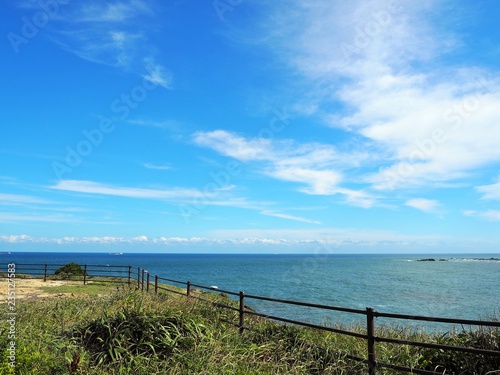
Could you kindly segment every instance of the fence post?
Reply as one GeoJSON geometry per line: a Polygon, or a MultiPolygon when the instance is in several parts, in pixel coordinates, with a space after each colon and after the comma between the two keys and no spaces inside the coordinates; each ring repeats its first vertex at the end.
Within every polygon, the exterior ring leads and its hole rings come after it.
{"type": "Polygon", "coordinates": [[[370,307],[366,307],[367,317],[367,331],[368,357],[369,375],[376,375],[376,369],[377,365],[376,361],[375,342],[375,334],[374,313],[374,309],[370,307]]]}
{"type": "Polygon", "coordinates": [[[155,275],[155,294],[158,294],[158,275],[155,275]]]}
{"type": "Polygon", "coordinates": [[[187,282],[186,291],[186,296],[188,297],[190,296],[191,282],[189,281],[187,282]]]}
{"type": "Polygon", "coordinates": [[[142,270],[142,279],[141,290],[144,291],[144,285],[145,271],[147,270],[143,269],[142,270]]]}
{"type": "Polygon", "coordinates": [[[83,282],[85,286],[86,284],[87,268],[87,267],[86,263],[84,266],[84,275],[83,282]]]}
{"type": "Polygon", "coordinates": [[[140,289],[140,274],[141,268],[139,267],[137,267],[137,289],[140,289]]]}
{"type": "Polygon", "coordinates": [[[42,281],[46,282],[47,276],[47,266],[48,268],[47,264],[45,264],[44,273],[44,280],[42,281]]]}
{"type": "Polygon", "coordinates": [[[150,278],[150,274],[148,271],[147,276],[147,280],[146,291],[149,292],[150,278]]]}
{"type": "Polygon", "coordinates": [[[129,265],[128,268],[128,285],[130,289],[131,281],[131,270],[132,266],[129,265]]]}
{"type": "Polygon", "coordinates": [[[242,334],[244,330],[244,299],[245,295],[244,291],[240,291],[239,294],[239,333],[242,334]]]}

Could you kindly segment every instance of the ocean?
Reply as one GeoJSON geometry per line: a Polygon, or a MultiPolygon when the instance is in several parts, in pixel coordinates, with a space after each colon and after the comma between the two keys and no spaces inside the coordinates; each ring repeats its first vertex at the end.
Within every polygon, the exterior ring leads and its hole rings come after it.
{"type": "MultiPolygon", "coordinates": [[[[125,253],[121,255],[102,253],[14,253],[1,255],[3,272],[7,272],[7,263],[36,263],[63,264],[74,262],[81,264],[124,265],[138,266],[149,271],[152,275],[209,286],[214,285],[221,289],[255,295],[359,309],[370,307],[381,312],[456,318],[488,320],[500,316],[500,261],[497,255],[492,254],[386,255],[267,255],[247,254],[137,254],[125,253]],[[435,261],[417,261],[434,257],[435,261]]],[[[246,304],[262,313],[307,321],[320,324],[350,324],[363,323],[363,316],[306,308],[247,299],[246,304]]],[[[397,324],[408,324],[402,321],[391,321],[397,324]]]]}

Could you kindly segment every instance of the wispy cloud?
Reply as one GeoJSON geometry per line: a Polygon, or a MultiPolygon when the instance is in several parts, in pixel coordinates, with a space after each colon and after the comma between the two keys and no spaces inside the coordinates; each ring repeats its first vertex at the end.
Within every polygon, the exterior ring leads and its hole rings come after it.
{"type": "MultiPolygon", "coordinates": [[[[0,236],[0,243],[65,244],[63,245],[80,244],[115,245],[140,244],[159,245],[163,246],[194,245],[281,245],[285,246],[306,245],[329,246],[333,251],[340,246],[344,245],[351,246],[371,247],[382,244],[401,249],[401,245],[422,242],[430,242],[437,243],[447,239],[439,237],[411,236],[387,232],[365,231],[336,228],[319,230],[269,230],[265,231],[243,230],[221,230],[213,232],[213,236],[205,237],[169,237],[165,236],[151,237],[143,235],[132,237],[107,236],[77,237],[71,236],[50,238],[46,237],[37,237],[23,234],[19,235],[6,235],[0,236]]],[[[323,248],[323,252],[329,249],[323,248]]]]}
{"type": "Polygon", "coordinates": [[[416,209],[427,213],[431,213],[436,212],[436,210],[440,205],[439,201],[422,198],[415,198],[406,201],[405,205],[416,209]]]}
{"type": "Polygon", "coordinates": [[[52,204],[53,202],[48,200],[37,197],[24,195],[14,194],[8,194],[0,193],[0,204],[8,205],[25,204],[52,204]]]}
{"type": "Polygon", "coordinates": [[[321,224],[321,222],[304,218],[292,215],[277,212],[268,210],[265,210],[260,212],[262,215],[275,217],[284,219],[289,220],[302,222],[312,224],[321,224]]]}
{"type": "Polygon", "coordinates": [[[144,79],[156,85],[162,86],[167,89],[172,89],[173,76],[171,72],[162,65],[157,63],[152,57],[144,58],[146,72],[142,75],[144,79]]]}
{"type": "Polygon", "coordinates": [[[142,76],[146,80],[169,89],[172,83],[172,75],[169,70],[155,59],[154,53],[155,49],[149,35],[154,30],[151,26],[157,22],[155,12],[151,2],[140,0],[131,0],[104,2],[92,0],[84,2],[71,4],[60,13],[55,21],[51,30],[53,40],[65,49],[81,58],[92,62],[116,67],[128,71],[132,71],[142,76]]]}
{"type": "Polygon", "coordinates": [[[128,22],[143,15],[153,16],[154,14],[153,10],[146,1],[139,0],[129,0],[129,1],[98,3],[87,2],[86,6],[81,9],[77,19],[77,21],[82,22],[97,23],[101,22],[118,23],[128,22]]]}
{"type": "Polygon", "coordinates": [[[372,188],[381,191],[419,187],[440,186],[468,177],[480,167],[500,161],[500,151],[496,141],[500,136],[500,128],[496,126],[500,113],[500,82],[496,73],[473,65],[452,66],[436,65],[437,61],[459,49],[462,43],[458,34],[453,34],[440,22],[435,22],[447,9],[443,2],[425,1],[410,3],[369,1],[332,2],[328,0],[309,2],[294,0],[288,3],[286,8],[276,4],[268,4],[268,17],[253,39],[268,47],[280,61],[301,76],[301,89],[309,93],[294,108],[308,108],[307,116],[315,115],[333,128],[351,137],[352,145],[361,142],[379,162],[377,172],[365,170],[364,181],[372,188]]]}
{"type": "Polygon", "coordinates": [[[143,166],[147,169],[160,170],[164,170],[164,171],[168,170],[172,170],[174,168],[169,164],[160,164],[144,163],[143,166]]]}
{"type": "Polygon", "coordinates": [[[297,229],[220,229],[212,231],[211,235],[216,238],[224,239],[245,238],[264,238],[277,240],[282,239],[289,241],[315,242],[320,244],[339,245],[343,243],[353,244],[357,243],[372,244],[372,245],[387,242],[402,245],[413,242],[422,241],[435,242],[449,240],[449,238],[442,236],[427,236],[411,235],[388,230],[379,230],[347,228],[338,228],[329,227],[325,228],[297,229]]]}
{"type": "Polygon", "coordinates": [[[274,158],[274,151],[269,140],[261,139],[262,138],[249,140],[230,132],[223,130],[217,130],[209,132],[198,132],[194,134],[193,139],[196,144],[211,148],[222,154],[244,162],[251,161],[265,161],[274,158]]]}
{"type": "Polygon", "coordinates": [[[60,223],[64,223],[73,222],[74,218],[70,215],[58,214],[46,214],[24,213],[0,213],[0,222],[4,223],[21,222],[39,222],[60,223]]]}
{"type": "Polygon", "coordinates": [[[341,155],[332,145],[314,144],[300,144],[290,140],[274,141],[260,138],[248,139],[224,130],[217,130],[208,132],[196,132],[193,137],[195,144],[211,148],[221,154],[235,159],[245,163],[253,162],[259,164],[261,173],[279,180],[297,183],[304,185],[297,190],[312,195],[330,195],[339,194],[345,196],[348,203],[365,207],[375,204],[375,199],[365,192],[352,190],[339,185],[344,181],[342,169],[347,168],[357,163],[359,159],[365,156],[361,154],[341,155]]]}
{"type": "Polygon", "coordinates": [[[100,237],[95,236],[91,237],[80,237],[68,236],[56,238],[40,237],[36,237],[22,234],[24,235],[16,235],[0,236],[0,242],[7,243],[19,243],[60,244],[112,244],[129,243],[127,244],[148,242],[149,240],[147,236],[127,237],[106,236],[100,237]]]}
{"type": "Polygon", "coordinates": [[[79,193],[105,195],[143,199],[166,200],[184,198],[200,198],[208,196],[197,189],[174,188],[154,189],[115,186],[91,181],[73,180],[60,180],[57,184],[50,187],[51,189],[75,192],[79,193]]]}
{"type": "Polygon", "coordinates": [[[500,221],[500,210],[491,210],[481,211],[471,210],[467,210],[462,213],[467,216],[476,217],[489,221],[500,221]]]}
{"type": "Polygon", "coordinates": [[[26,235],[5,235],[0,237],[0,243],[7,243],[11,244],[20,243],[45,244],[69,245],[76,244],[117,245],[125,245],[144,244],[166,246],[193,245],[228,245],[232,246],[237,245],[294,245],[306,243],[311,243],[311,241],[276,239],[259,237],[251,238],[226,239],[203,237],[165,237],[167,236],[154,237],[143,236],[129,237],[105,236],[101,237],[96,236],[90,237],[76,237],[70,236],[53,238],[43,237],[37,237],[26,235]]]}
{"type": "Polygon", "coordinates": [[[179,132],[182,128],[180,123],[178,121],[172,120],[156,121],[152,120],[140,119],[131,119],[127,122],[133,125],[144,127],[149,127],[162,129],[172,131],[179,132]]]}
{"type": "Polygon", "coordinates": [[[483,199],[492,200],[500,200],[500,178],[498,178],[498,182],[488,185],[480,186],[475,189],[479,192],[482,193],[482,197],[483,199]]]}

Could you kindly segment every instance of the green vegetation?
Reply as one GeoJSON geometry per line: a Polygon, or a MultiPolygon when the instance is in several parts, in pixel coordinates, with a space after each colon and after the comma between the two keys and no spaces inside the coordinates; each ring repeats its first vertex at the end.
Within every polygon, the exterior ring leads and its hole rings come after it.
{"type": "MultiPolygon", "coordinates": [[[[215,308],[209,303],[173,294],[154,295],[110,286],[108,290],[114,290],[103,296],[53,298],[33,301],[18,301],[16,327],[16,374],[36,375],[79,374],[101,375],[108,374],[298,374],[367,374],[366,365],[351,360],[341,353],[362,357],[366,357],[366,344],[365,340],[317,330],[279,324],[260,318],[246,317],[247,325],[252,328],[240,335],[237,328],[225,321],[237,322],[237,311],[215,308]]],[[[500,358],[475,356],[464,354],[448,354],[441,351],[391,344],[377,343],[377,355],[380,362],[438,370],[442,375],[446,366],[446,374],[485,374],[500,368],[500,358]]],[[[402,339],[469,346],[473,345],[496,350],[500,350],[500,332],[496,330],[462,331],[442,336],[409,329],[377,328],[377,335],[402,339]]],[[[5,308],[0,317],[3,323],[0,327],[0,374],[12,373],[7,365],[8,331],[5,308]]],[[[235,306],[235,302],[222,295],[192,291],[193,295],[200,296],[235,306]]],[[[396,374],[394,370],[379,369],[376,374],[396,374]]],[[[87,285],[73,290],[77,293],[91,286],[87,285]]],[[[362,327],[354,327],[356,331],[364,333],[362,327]]]]}
{"type": "Polygon", "coordinates": [[[54,274],[59,276],[63,278],[69,278],[72,276],[84,276],[85,272],[83,268],[79,265],[77,263],[71,262],[57,269],[54,274]]]}
{"type": "Polygon", "coordinates": [[[52,286],[40,287],[40,291],[41,290],[46,293],[56,294],[63,293],[85,294],[92,295],[97,295],[110,293],[119,290],[123,290],[129,287],[125,284],[121,285],[114,284],[106,281],[99,281],[99,279],[90,279],[93,281],[89,281],[85,286],[81,281],[67,281],[64,285],[56,286],[52,286]]]}

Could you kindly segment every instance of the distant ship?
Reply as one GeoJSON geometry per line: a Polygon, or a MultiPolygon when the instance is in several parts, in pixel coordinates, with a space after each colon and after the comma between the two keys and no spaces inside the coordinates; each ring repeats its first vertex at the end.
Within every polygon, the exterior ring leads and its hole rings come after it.
{"type": "Polygon", "coordinates": [[[113,252],[108,254],[112,255],[123,255],[123,253],[121,252],[113,252]]]}

